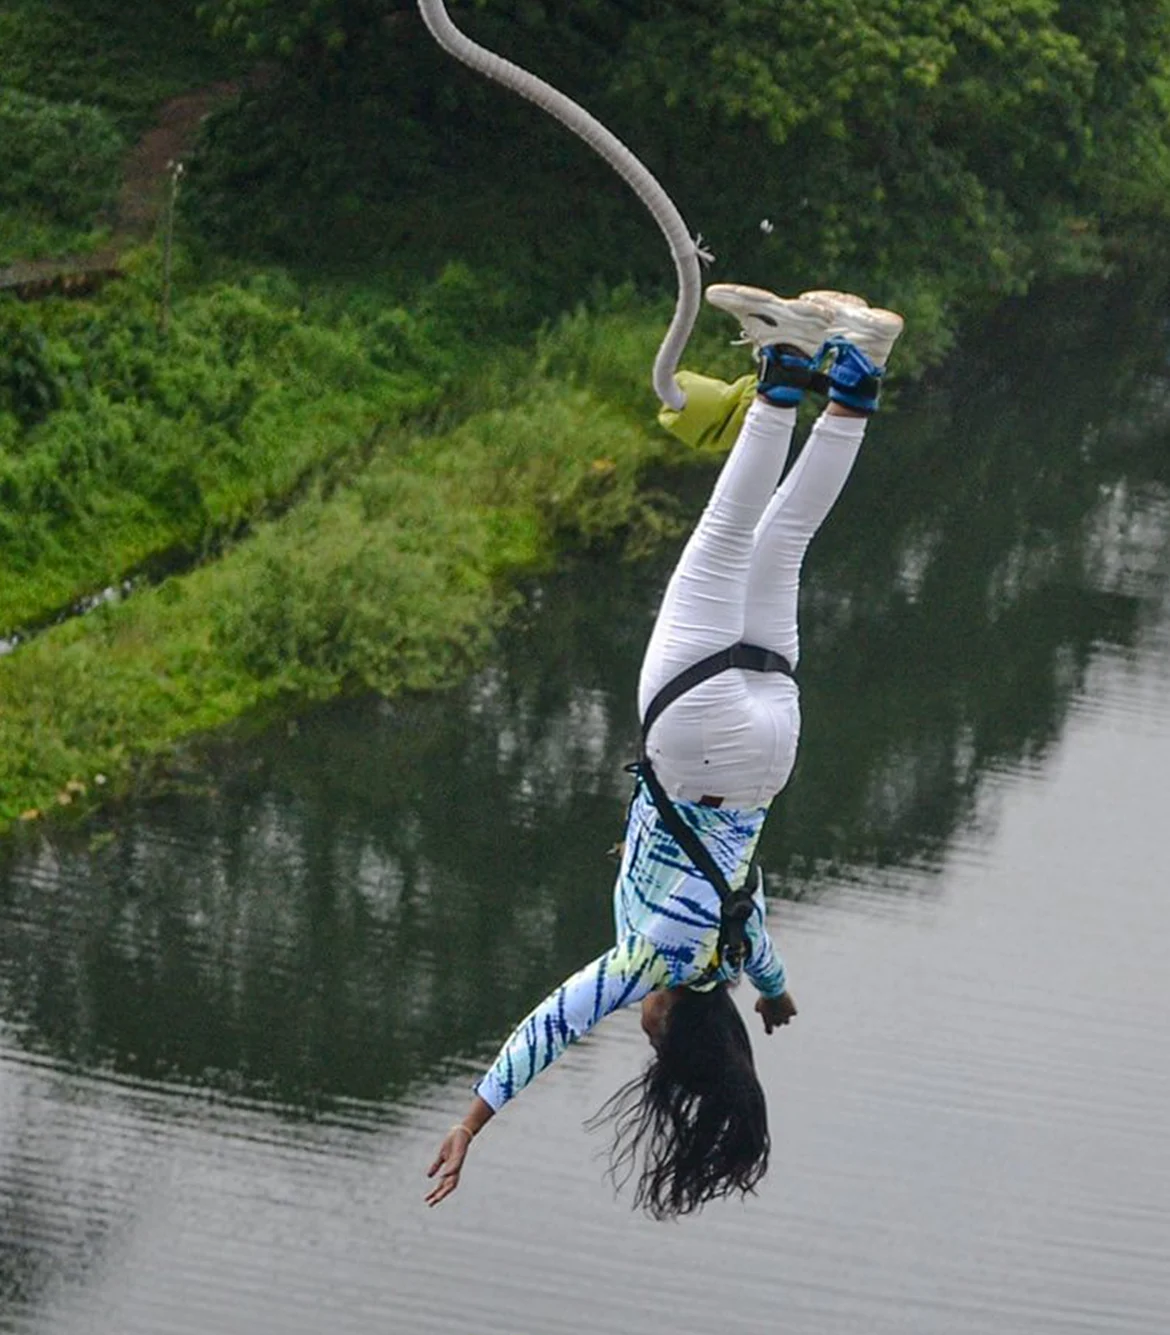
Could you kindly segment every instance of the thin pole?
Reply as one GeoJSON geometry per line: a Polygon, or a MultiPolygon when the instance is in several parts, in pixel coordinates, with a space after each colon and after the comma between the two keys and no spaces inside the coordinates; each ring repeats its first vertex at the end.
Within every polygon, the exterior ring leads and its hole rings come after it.
{"type": "Polygon", "coordinates": [[[173,236],[179,183],[184,171],[182,162],[173,160],[167,163],[170,177],[167,204],[164,217],[162,301],[160,315],[160,333],[165,336],[168,332],[171,300],[173,256],[173,236]]]}

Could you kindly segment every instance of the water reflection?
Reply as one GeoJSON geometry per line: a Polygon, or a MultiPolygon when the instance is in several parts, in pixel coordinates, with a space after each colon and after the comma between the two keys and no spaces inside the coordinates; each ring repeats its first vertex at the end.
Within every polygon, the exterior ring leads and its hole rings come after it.
{"type": "MultiPolygon", "coordinates": [[[[625,567],[599,558],[541,586],[488,672],[441,699],[344,702],[249,743],[214,749],[178,769],[164,797],[129,803],[94,831],[6,849],[0,879],[0,1043],[70,1065],[264,1099],[315,1113],[368,1104],[371,1113],[460,1060],[479,1058],[536,995],[605,943],[609,930],[607,848],[618,835],[635,732],[632,693],[640,655],[670,553],[653,566],[625,567]]],[[[1036,763],[1057,739],[1100,651],[1132,654],[1145,634],[1163,633],[1170,515],[1170,375],[1157,291],[1086,288],[1007,311],[947,376],[875,426],[859,474],[817,548],[806,590],[803,653],[806,732],[797,777],[770,824],[764,852],[773,888],[802,896],[841,866],[931,866],[968,819],[987,774],[1036,763]]],[[[5,1191],[5,1209],[16,1209],[27,1193],[5,1191]]]]}

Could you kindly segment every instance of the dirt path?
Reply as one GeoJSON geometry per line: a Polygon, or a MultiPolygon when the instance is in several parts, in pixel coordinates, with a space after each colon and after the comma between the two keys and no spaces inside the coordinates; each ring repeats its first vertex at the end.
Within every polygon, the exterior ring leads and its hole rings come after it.
{"type": "Polygon", "coordinates": [[[0,270],[0,292],[7,291],[27,300],[53,294],[82,295],[118,273],[118,259],[124,249],[149,237],[155,229],[166,200],[170,163],[181,161],[192,149],[205,116],[241,91],[239,82],[223,81],[171,99],[161,107],[156,122],[126,154],[111,239],[105,247],[88,255],[49,260],[20,262],[0,270]]]}

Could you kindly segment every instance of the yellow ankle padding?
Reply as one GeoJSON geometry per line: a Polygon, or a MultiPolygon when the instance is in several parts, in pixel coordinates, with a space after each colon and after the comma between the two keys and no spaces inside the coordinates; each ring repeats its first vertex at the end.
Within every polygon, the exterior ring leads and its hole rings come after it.
{"type": "Polygon", "coordinates": [[[731,383],[683,370],[677,373],[677,381],[686,396],[685,407],[677,411],[664,406],[657,415],[659,423],[683,442],[705,452],[722,453],[730,449],[737,436],[748,408],[756,392],[756,376],[749,374],[731,383]]]}

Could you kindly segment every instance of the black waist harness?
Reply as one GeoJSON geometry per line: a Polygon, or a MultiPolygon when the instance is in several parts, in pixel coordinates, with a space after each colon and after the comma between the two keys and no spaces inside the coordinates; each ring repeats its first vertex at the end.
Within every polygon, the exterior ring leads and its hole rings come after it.
{"type": "Polygon", "coordinates": [[[780,672],[792,678],[793,668],[781,654],[761,647],[740,642],[706,657],[667,682],[651,701],[642,723],[640,759],[630,768],[645,786],[665,827],[697,869],[717,891],[721,902],[720,933],[715,955],[703,978],[715,972],[725,960],[737,968],[741,966],[747,951],[745,928],[753,907],[753,896],[759,884],[759,869],[754,857],[742,890],[733,890],[699,835],[667,795],[650,762],[647,751],[647,741],[652,725],[666,708],[682,695],[713,676],[732,668],[761,672],[780,672]]]}

